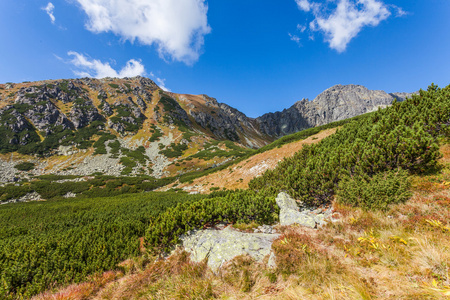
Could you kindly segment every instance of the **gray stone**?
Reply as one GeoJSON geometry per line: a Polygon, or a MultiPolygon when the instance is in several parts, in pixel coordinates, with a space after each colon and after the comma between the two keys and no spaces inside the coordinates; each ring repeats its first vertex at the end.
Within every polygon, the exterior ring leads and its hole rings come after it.
{"type": "Polygon", "coordinates": [[[272,269],[276,268],[276,258],[274,253],[272,252],[271,251],[268,261],[267,266],[272,269]]]}
{"type": "Polygon", "coordinates": [[[280,211],[280,225],[286,226],[288,225],[297,224],[308,227],[312,228],[316,228],[316,223],[314,217],[291,209],[285,209],[280,211]]]}
{"type": "Polygon", "coordinates": [[[314,221],[319,224],[323,223],[324,219],[325,219],[325,215],[323,214],[319,214],[314,217],[314,221]]]}
{"type": "Polygon", "coordinates": [[[287,194],[282,192],[277,195],[276,202],[280,209],[280,215],[279,217],[280,221],[280,225],[286,226],[288,225],[297,224],[308,227],[315,228],[316,227],[316,223],[313,216],[308,215],[305,211],[299,212],[297,205],[294,199],[287,194]]]}
{"type": "Polygon", "coordinates": [[[249,233],[245,233],[234,230],[230,226],[222,230],[214,230],[212,229],[199,231],[195,231],[190,234],[181,237],[183,246],[187,252],[191,253],[191,259],[196,262],[202,261],[203,259],[208,258],[208,265],[213,271],[217,271],[226,262],[240,255],[248,255],[257,261],[261,262],[265,257],[271,254],[271,246],[274,240],[279,237],[279,234],[249,233]]]}
{"type": "Polygon", "coordinates": [[[288,194],[284,192],[280,192],[282,193],[279,193],[276,199],[276,202],[280,210],[286,209],[290,209],[298,211],[299,209],[295,200],[288,195],[288,194]]]}

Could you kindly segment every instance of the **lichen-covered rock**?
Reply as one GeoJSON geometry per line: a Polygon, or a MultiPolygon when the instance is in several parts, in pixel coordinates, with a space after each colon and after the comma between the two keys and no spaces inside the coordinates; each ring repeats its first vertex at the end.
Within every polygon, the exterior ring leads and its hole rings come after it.
{"type": "Polygon", "coordinates": [[[280,211],[280,215],[279,217],[280,221],[280,225],[289,226],[287,225],[297,224],[308,227],[313,228],[317,227],[316,226],[315,218],[304,213],[300,212],[290,209],[284,209],[280,211]]]}
{"type": "Polygon", "coordinates": [[[11,199],[7,201],[2,203],[2,204],[11,203],[27,202],[34,201],[43,201],[42,197],[36,192],[34,191],[29,193],[17,199],[11,199]]]}
{"type": "Polygon", "coordinates": [[[38,140],[38,138],[35,132],[33,127],[24,116],[17,111],[13,106],[7,106],[0,110],[0,130],[2,130],[3,136],[0,137],[0,140],[3,144],[6,140],[9,144],[18,145],[25,145],[30,142],[38,140]]]}
{"type": "Polygon", "coordinates": [[[279,193],[276,199],[276,202],[280,210],[289,209],[299,211],[299,209],[295,200],[288,195],[288,194],[284,192],[280,192],[282,193],[279,193]]]}
{"type": "Polygon", "coordinates": [[[248,255],[257,261],[261,261],[267,256],[271,255],[271,246],[274,240],[279,237],[279,234],[249,233],[245,233],[234,230],[229,226],[223,230],[216,230],[212,229],[208,230],[196,231],[188,235],[181,237],[183,246],[187,252],[191,253],[191,259],[196,262],[202,261],[203,259],[208,258],[208,265],[213,271],[217,271],[224,263],[240,255],[248,255]]]}
{"type": "Polygon", "coordinates": [[[276,202],[280,209],[280,216],[279,214],[280,225],[286,226],[294,224],[300,224],[298,225],[314,228],[318,225],[322,225],[325,221],[326,215],[322,213],[322,209],[313,210],[306,208],[300,212],[298,206],[295,200],[287,194],[282,192],[277,195],[276,202]]]}
{"type": "Polygon", "coordinates": [[[74,102],[74,104],[69,114],[69,117],[73,124],[76,129],[84,127],[88,125],[94,121],[100,120],[104,120],[100,114],[97,109],[93,104],[91,100],[79,99],[74,102]]]}
{"type": "Polygon", "coordinates": [[[14,103],[21,106],[24,114],[39,131],[45,132],[46,135],[53,133],[55,128],[59,126],[62,130],[73,128],[73,125],[65,115],[61,113],[57,107],[51,102],[49,96],[45,93],[42,92],[36,87],[21,88],[14,103]]]}
{"type": "Polygon", "coordinates": [[[101,103],[99,107],[107,116],[111,116],[114,112],[112,108],[111,107],[108,102],[104,101],[101,101],[101,103]]]}

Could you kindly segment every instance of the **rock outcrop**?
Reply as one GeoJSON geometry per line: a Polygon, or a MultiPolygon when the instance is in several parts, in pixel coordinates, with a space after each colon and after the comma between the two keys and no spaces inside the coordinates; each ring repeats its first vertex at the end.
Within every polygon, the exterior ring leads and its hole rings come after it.
{"type": "Polygon", "coordinates": [[[300,203],[299,204],[292,198],[287,194],[282,192],[277,195],[276,202],[280,209],[280,213],[279,217],[280,221],[280,225],[285,226],[295,224],[312,228],[315,228],[324,224],[326,219],[332,215],[332,209],[330,208],[324,210],[320,208],[314,208],[302,207],[302,210],[299,209],[300,203]]]}

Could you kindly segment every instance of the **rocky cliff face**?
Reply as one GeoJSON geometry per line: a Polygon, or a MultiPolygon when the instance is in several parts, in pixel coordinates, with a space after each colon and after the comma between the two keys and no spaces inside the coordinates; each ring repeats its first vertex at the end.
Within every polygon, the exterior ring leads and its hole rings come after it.
{"type": "Polygon", "coordinates": [[[319,95],[312,101],[305,99],[297,102],[291,107],[280,112],[269,113],[257,118],[261,131],[266,134],[279,137],[309,128],[349,118],[376,110],[380,107],[383,108],[391,104],[396,97],[400,102],[413,94],[406,93],[399,93],[389,94],[383,91],[369,90],[361,85],[336,85],[326,90],[319,95]]]}

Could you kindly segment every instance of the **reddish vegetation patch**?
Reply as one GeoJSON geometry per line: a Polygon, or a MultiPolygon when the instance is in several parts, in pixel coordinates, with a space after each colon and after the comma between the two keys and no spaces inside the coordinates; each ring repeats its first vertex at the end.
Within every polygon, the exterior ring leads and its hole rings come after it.
{"type": "Polygon", "coordinates": [[[284,145],[282,147],[273,149],[260,154],[255,155],[246,160],[239,163],[227,169],[195,179],[193,183],[189,184],[188,183],[179,185],[176,188],[182,188],[189,192],[193,191],[197,191],[201,193],[208,193],[211,188],[242,189],[247,188],[251,179],[264,173],[266,170],[275,168],[279,162],[285,158],[291,156],[300,150],[304,145],[316,143],[328,136],[335,133],[336,129],[329,129],[321,132],[304,140],[284,145]]]}

